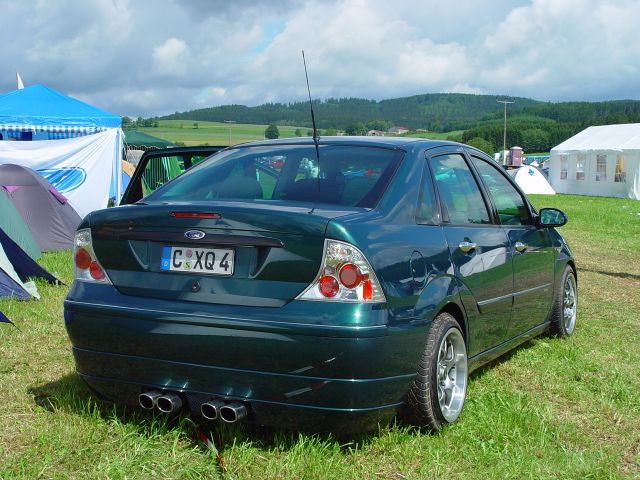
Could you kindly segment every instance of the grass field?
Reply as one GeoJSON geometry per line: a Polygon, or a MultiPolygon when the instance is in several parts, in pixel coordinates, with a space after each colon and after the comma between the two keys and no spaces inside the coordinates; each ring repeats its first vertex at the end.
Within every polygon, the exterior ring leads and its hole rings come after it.
{"type": "MultiPolygon", "coordinates": [[[[189,146],[209,144],[210,145],[232,145],[244,142],[262,140],[264,139],[264,132],[268,125],[231,124],[215,122],[208,122],[188,120],[161,120],[158,127],[152,128],[138,128],[142,132],[173,142],[182,142],[189,146]],[[194,128],[194,124],[198,124],[198,128],[194,128]]],[[[298,127],[304,136],[310,128],[290,126],[278,126],[281,138],[290,137],[295,137],[295,131],[298,127]]]]}
{"type": "MultiPolygon", "coordinates": [[[[195,425],[187,419],[171,422],[138,411],[96,403],[75,372],[62,315],[62,303],[68,287],[38,284],[43,300],[26,302],[0,301],[0,309],[19,326],[0,325],[0,479],[71,478],[201,478],[310,479],[331,478],[395,479],[462,478],[468,479],[609,478],[640,478],[640,347],[640,201],[559,195],[532,198],[537,206],[557,206],[569,213],[569,223],[561,229],[574,250],[579,270],[579,315],[575,335],[566,340],[542,338],[529,342],[506,357],[471,375],[467,403],[459,423],[435,435],[400,425],[385,426],[365,437],[343,439],[237,425],[230,428],[217,427],[210,432],[220,455],[208,450],[197,438],[195,425]]],[[[70,253],[47,254],[41,262],[69,285],[72,276],[70,253]]]]}
{"type": "MultiPolygon", "coordinates": [[[[160,120],[158,127],[137,128],[138,130],[153,136],[173,142],[181,142],[188,146],[205,145],[233,145],[244,142],[263,140],[267,125],[260,125],[195,121],[191,120],[160,120]],[[193,127],[197,122],[198,128],[193,127]]],[[[307,127],[279,126],[280,138],[296,137],[295,133],[298,128],[304,136],[311,130],[307,127]]],[[[438,139],[445,139],[454,134],[462,133],[462,130],[444,133],[429,132],[410,135],[416,137],[438,139]]]]}

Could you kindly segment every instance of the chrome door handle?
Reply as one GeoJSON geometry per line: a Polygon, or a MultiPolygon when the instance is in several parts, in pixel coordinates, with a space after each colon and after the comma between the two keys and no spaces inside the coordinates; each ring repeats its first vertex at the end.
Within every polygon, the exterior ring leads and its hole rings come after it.
{"type": "Polygon", "coordinates": [[[522,242],[516,242],[514,246],[517,251],[521,253],[525,251],[528,247],[528,245],[522,242]]]}
{"type": "Polygon", "coordinates": [[[471,252],[477,248],[477,244],[473,242],[465,241],[463,241],[459,243],[459,247],[462,252],[467,253],[471,252]]]}

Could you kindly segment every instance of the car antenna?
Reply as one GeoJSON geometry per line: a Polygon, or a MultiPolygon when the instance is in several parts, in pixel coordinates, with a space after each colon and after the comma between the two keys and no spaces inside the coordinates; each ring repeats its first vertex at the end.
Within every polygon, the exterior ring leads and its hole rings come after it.
{"type": "Polygon", "coordinates": [[[313,130],[313,138],[316,152],[318,171],[317,177],[317,181],[318,191],[320,191],[320,166],[319,143],[319,138],[314,115],[313,104],[311,99],[309,83],[304,50],[302,50],[303,61],[308,92],[310,107],[313,130]]]}

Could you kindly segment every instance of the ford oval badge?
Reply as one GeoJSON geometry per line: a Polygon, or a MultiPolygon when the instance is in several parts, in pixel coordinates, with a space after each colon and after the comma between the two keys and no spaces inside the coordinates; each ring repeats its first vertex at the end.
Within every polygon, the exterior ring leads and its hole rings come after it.
{"type": "Polygon", "coordinates": [[[184,233],[184,236],[189,239],[196,240],[198,240],[204,238],[206,234],[204,232],[197,230],[189,230],[184,233]]]}

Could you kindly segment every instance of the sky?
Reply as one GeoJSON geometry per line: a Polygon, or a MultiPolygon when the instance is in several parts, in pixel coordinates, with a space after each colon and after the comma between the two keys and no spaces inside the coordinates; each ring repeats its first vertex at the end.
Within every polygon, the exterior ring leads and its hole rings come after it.
{"type": "Polygon", "coordinates": [[[449,2],[441,0],[261,0],[0,0],[0,94],[15,90],[18,71],[25,85],[42,84],[111,112],[132,117],[146,117],[219,105],[238,104],[253,106],[269,102],[305,101],[307,94],[301,50],[305,51],[312,96],[317,99],[355,97],[379,100],[419,94],[449,92],[520,96],[546,101],[640,99],[640,0],[583,0],[461,0],[449,2]]]}

